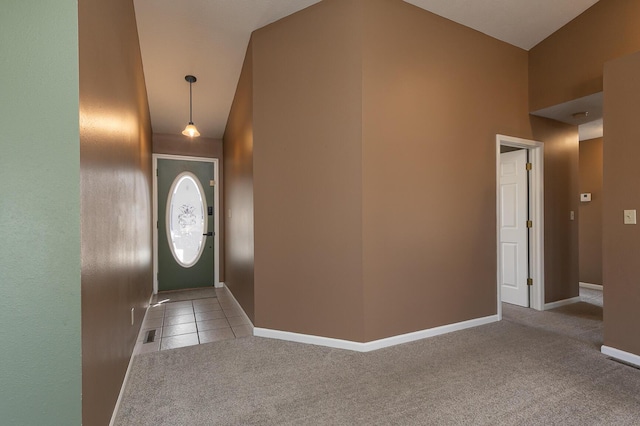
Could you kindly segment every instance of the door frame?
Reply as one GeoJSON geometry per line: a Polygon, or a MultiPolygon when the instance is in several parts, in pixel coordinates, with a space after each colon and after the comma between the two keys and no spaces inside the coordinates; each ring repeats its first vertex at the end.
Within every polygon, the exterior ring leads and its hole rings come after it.
{"type": "MultiPolygon", "coordinates": [[[[214,250],[214,286],[220,289],[221,285],[219,279],[219,262],[220,256],[219,245],[219,226],[220,218],[219,210],[220,206],[219,201],[219,161],[217,158],[197,157],[162,154],[152,154],[152,167],[153,189],[152,193],[153,199],[153,222],[158,223],[158,188],[157,175],[158,159],[176,160],[183,161],[193,161],[209,163],[213,163],[214,167],[214,250]]],[[[153,294],[158,294],[158,226],[153,229],[153,294]]]]}
{"type": "Polygon", "coordinates": [[[502,319],[501,282],[501,272],[502,268],[500,246],[500,149],[501,145],[527,149],[529,153],[529,160],[532,164],[532,169],[529,181],[529,216],[533,223],[533,227],[530,233],[529,244],[531,277],[533,281],[533,285],[530,291],[531,308],[541,311],[544,310],[544,191],[544,144],[541,142],[503,135],[496,134],[496,244],[497,250],[496,254],[497,264],[497,310],[499,319],[502,319]]]}

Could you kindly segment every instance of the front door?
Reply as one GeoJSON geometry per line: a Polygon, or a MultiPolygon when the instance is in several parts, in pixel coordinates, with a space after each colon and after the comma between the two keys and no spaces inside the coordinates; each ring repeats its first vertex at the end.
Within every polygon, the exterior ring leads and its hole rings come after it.
{"type": "Polygon", "coordinates": [[[528,214],[528,207],[527,150],[522,149],[500,154],[500,244],[501,268],[500,272],[501,295],[502,301],[521,306],[529,307],[529,288],[527,283],[528,273],[528,230],[527,226],[528,214]]]}
{"type": "Polygon", "coordinates": [[[206,162],[179,160],[158,159],[157,180],[158,204],[158,291],[164,291],[214,286],[214,204],[214,163],[206,162]]]}

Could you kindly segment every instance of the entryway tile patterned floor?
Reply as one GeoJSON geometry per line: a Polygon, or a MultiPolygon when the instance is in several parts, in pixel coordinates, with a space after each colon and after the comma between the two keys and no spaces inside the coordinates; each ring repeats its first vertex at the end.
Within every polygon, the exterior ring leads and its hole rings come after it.
{"type": "Polygon", "coordinates": [[[212,342],[249,336],[253,335],[253,328],[245,313],[237,303],[227,288],[223,287],[218,289],[212,288],[189,290],[161,293],[154,297],[146,315],[136,347],[136,353],[140,354],[212,342]]]}

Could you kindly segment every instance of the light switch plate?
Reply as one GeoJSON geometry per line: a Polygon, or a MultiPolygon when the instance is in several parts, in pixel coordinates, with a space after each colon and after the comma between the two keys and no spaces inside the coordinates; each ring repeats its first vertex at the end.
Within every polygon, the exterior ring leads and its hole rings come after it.
{"type": "Polygon", "coordinates": [[[637,224],[636,214],[636,210],[624,210],[624,224],[633,224],[633,225],[637,224]]]}

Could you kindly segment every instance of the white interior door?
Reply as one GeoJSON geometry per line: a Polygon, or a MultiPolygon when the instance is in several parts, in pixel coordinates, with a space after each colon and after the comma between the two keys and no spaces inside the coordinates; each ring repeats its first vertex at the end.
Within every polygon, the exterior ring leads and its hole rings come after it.
{"type": "Polygon", "coordinates": [[[500,257],[500,271],[501,297],[503,302],[514,304],[525,307],[529,307],[529,289],[527,285],[528,271],[528,240],[527,236],[528,204],[528,185],[526,165],[527,161],[526,149],[519,150],[500,154],[500,257]]]}

